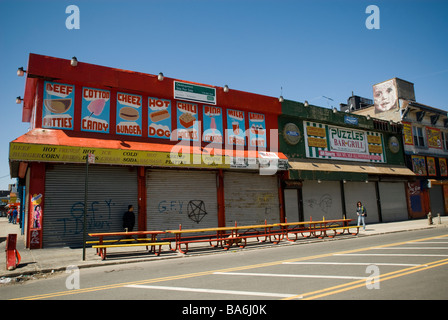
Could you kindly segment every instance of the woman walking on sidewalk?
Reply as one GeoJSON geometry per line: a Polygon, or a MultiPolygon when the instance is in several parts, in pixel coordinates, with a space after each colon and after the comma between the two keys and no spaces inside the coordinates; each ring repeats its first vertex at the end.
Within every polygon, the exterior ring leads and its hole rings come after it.
{"type": "Polygon", "coordinates": [[[365,218],[367,215],[365,207],[364,207],[360,201],[357,202],[357,207],[356,211],[358,218],[358,224],[357,224],[359,227],[362,221],[363,227],[364,232],[365,230],[365,226],[366,226],[365,222],[365,218]]]}

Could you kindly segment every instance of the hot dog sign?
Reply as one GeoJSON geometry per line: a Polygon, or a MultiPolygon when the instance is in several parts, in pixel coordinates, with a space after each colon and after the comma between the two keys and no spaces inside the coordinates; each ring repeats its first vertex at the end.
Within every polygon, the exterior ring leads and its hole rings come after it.
{"type": "Polygon", "coordinates": [[[142,119],[141,117],[142,96],[138,95],[123,93],[118,91],[117,96],[117,116],[116,133],[122,135],[142,136],[142,119]]]}
{"type": "Polygon", "coordinates": [[[152,97],[148,97],[149,128],[148,137],[170,139],[171,135],[171,101],[169,100],[152,97]]]}

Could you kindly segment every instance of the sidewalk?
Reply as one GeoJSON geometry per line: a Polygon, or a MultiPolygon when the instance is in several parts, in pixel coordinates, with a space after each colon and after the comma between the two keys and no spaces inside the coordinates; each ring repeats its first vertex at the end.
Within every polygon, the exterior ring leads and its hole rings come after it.
{"type": "MultiPolygon", "coordinates": [[[[79,268],[146,261],[174,258],[179,258],[203,254],[217,254],[237,250],[249,250],[281,245],[290,245],[289,241],[282,241],[277,245],[267,243],[249,242],[245,249],[236,248],[232,248],[228,251],[211,247],[203,244],[189,245],[189,254],[185,256],[176,252],[172,252],[165,246],[162,251],[161,255],[158,257],[152,254],[147,254],[143,249],[123,248],[118,248],[113,250],[108,250],[108,258],[103,261],[95,254],[95,249],[89,248],[86,249],[86,260],[82,261],[82,248],[73,249],[68,247],[40,249],[30,250],[25,248],[24,239],[18,224],[15,225],[8,223],[7,218],[1,216],[0,221],[0,277],[11,278],[27,275],[42,273],[48,273],[60,271],[65,271],[68,266],[73,265],[79,268]],[[6,256],[5,251],[7,234],[17,234],[17,249],[21,256],[21,262],[15,270],[9,271],[6,270],[6,256]],[[126,255],[114,254],[114,250],[116,253],[125,251],[126,255]]],[[[448,216],[442,216],[440,225],[437,217],[433,218],[434,225],[428,225],[427,219],[411,220],[367,225],[366,230],[360,230],[360,236],[369,236],[396,232],[432,228],[444,228],[448,227],[448,216]]],[[[317,241],[328,241],[327,237],[323,240],[313,239],[300,240],[295,243],[307,243],[317,241]]],[[[342,239],[348,236],[339,236],[333,239],[342,239]]]]}

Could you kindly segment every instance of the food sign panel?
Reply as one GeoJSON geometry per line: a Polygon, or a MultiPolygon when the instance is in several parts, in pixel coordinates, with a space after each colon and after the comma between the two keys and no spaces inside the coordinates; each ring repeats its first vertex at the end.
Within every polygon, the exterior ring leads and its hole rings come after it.
{"type": "Polygon", "coordinates": [[[204,105],[203,108],[203,142],[216,143],[223,144],[223,123],[222,108],[214,106],[210,106],[204,105]]]}
{"type": "Polygon", "coordinates": [[[117,116],[116,133],[121,135],[142,136],[142,120],[141,116],[142,106],[142,96],[118,92],[117,95],[117,116]]]}
{"type": "Polygon", "coordinates": [[[72,85],[45,81],[44,86],[44,92],[42,120],[42,128],[51,128],[58,129],[73,130],[74,104],[75,87],[72,85]]]}
{"type": "Polygon", "coordinates": [[[82,103],[81,126],[82,131],[94,132],[109,133],[110,117],[110,91],[100,89],[84,87],[82,89],[82,103]]]}
{"type": "Polygon", "coordinates": [[[149,119],[149,131],[148,136],[155,138],[170,139],[171,135],[171,101],[169,100],[156,98],[154,97],[148,97],[149,119]]]}
{"type": "Polygon", "coordinates": [[[246,145],[245,138],[245,118],[244,111],[228,109],[227,112],[227,134],[226,134],[228,141],[226,142],[230,145],[239,145],[244,146],[246,145]]]}
{"type": "Polygon", "coordinates": [[[266,147],[267,143],[266,142],[266,134],[265,115],[263,114],[249,112],[249,145],[252,147],[266,147]]]}
{"type": "Polygon", "coordinates": [[[193,103],[178,101],[177,104],[177,133],[178,139],[187,140],[198,141],[198,105],[193,103]]]}

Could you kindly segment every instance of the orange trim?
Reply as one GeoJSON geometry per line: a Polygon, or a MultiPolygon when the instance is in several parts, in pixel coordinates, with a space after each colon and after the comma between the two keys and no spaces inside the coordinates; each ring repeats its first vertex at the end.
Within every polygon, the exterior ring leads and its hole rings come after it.
{"type": "MultiPolygon", "coordinates": [[[[127,141],[116,139],[110,139],[110,137],[99,134],[94,134],[90,133],[87,137],[85,133],[77,132],[71,132],[54,129],[42,129],[38,128],[32,130],[12,141],[12,143],[23,143],[61,146],[101,148],[123,150],[149,151],[162,152],[171,152],[174,146],[181,146],[180,143],[176,144],[167,144],[133,141],[127,141]]],[[[249,158],[255,158],[260,157],[259,152],[254,150],[219,149],[215,149],[197,146],[186,146],[182,145],[182,151],[189,148],[191,154],[198,154],[209,153],[217,156],[222,155],[235,156],[249,158]]],[[[288,159],[282,152],[274,152],[281,159],[288,159]]]]}

